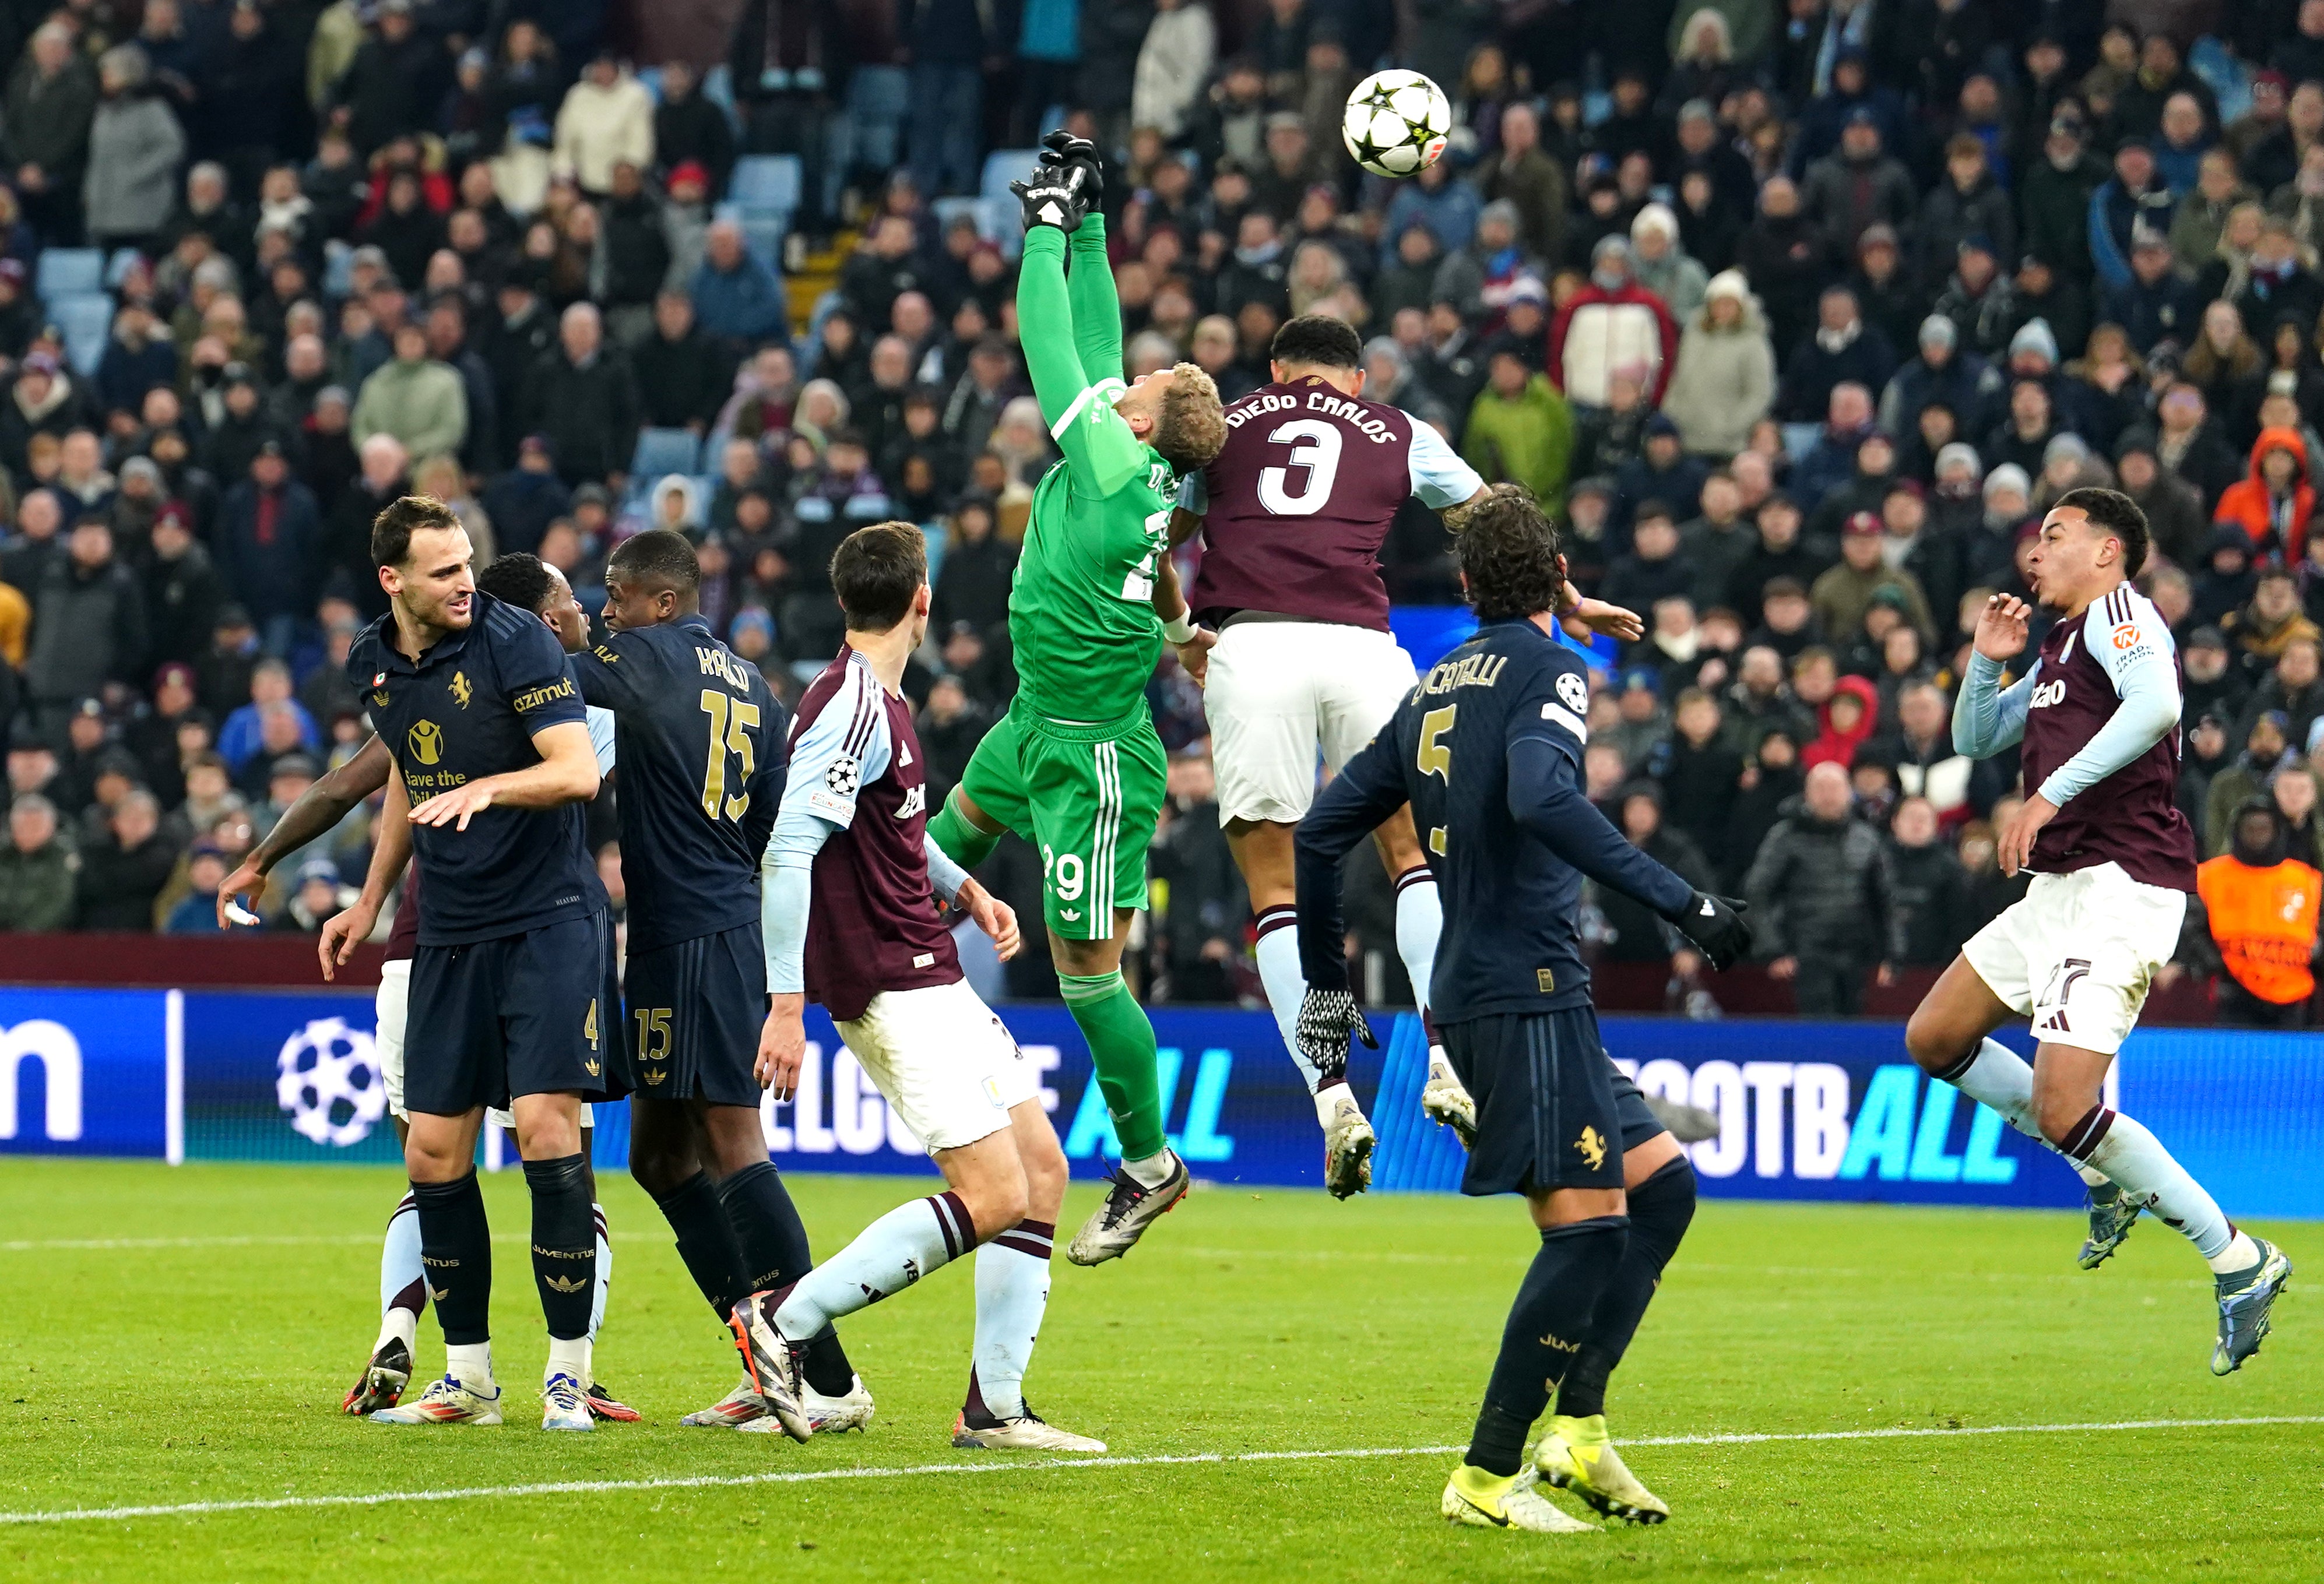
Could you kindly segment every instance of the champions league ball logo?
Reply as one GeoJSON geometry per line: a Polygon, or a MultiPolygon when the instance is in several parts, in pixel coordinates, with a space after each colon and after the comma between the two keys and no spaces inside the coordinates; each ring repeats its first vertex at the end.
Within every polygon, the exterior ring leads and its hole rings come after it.
{"type": "Polygon", "coordinates": [[[317,1144],[344,1149],[361,1142],[386,1113],[387,1097],[371,1033],[350,1028],[343,1018],[312,1020],[289,1036],[278,1054],[277,1100],[297,1133],[317,1144]]]}

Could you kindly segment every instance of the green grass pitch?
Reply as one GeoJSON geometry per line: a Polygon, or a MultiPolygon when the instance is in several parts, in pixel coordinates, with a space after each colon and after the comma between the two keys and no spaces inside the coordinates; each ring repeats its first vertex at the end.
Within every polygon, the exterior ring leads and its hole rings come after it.
{"type": "MultiPolygon", "coordinates": [[[[676,1426],[738,1374],[649,1202],[626,1179],[604,1182],[617,1262],[597,1369],[648,1421],[582,1437],[540,1434],[528,1392],[544,1357],[515,1173],[488,1182],[498,1260],[496,1353],[512,1422],[498,1430],[390,1430],[336,1414],[375,1328],[376,1238],[401,1183],[386,1170],[15,1161],[0,1165],[0,1579],[2250,1579],[2324,1575],[2324,1342],[2311,1301],[2295,1286],[2260,1358],[2224,1383],[2206,1370],[2214,1316],[2205,1271],[2180,1238],[2148,1221],[2102,1272],[2077,1272],[2072,1215],[1706,1203],[1609,1398],[1632,1466],[1674,1509],[1667,1525],[1563,1538],[1451,1530],[1435,1514],[1447,1446],[1464,1441],[1511,1292],[1536,1243],[1517,1202],[1383,1197],[1338,1205],[1314,1193],[1199,1191],[1124,1262],[1085,1272],[1060,1260],[1030,1395],[1054,1421],[1110,1441],[1115,1465],[953,1451],[947,1432],[965,1380],[973,1282],[956,1268],[845,1323],[849,1346],[880,1400],[871,1432],[811,1443],[676,1426]],[[374,1503],[27,1523],[32,1513],[337,1496],[390,1496],[374,1503]],[[2300,1423],[1962,1432],[2274,1417],[2300,1423]],[[860,1469],[870,1476],[742,1484],[751,1476],[860,1469]],[[1773,1435],[1777,1439],[1644,1445],[1651,1437],[1773,1435]],[[580,1480],[630,1487],[586,1492],[509,1489],[580,1480]],[[1934,1433],[1803,1440],[1784,1436],[1886,1430],[1934,1433]],[[422,1503],[405,1493],[491,1492],[422,1503]]],[[[792,1187],[821,1249],[918,1187],[903,1179],[797,1177],[792,1187]]],[[[2324,1276],[2324,1228],[2261,1228],[2324,1276]]],[[[442,1359],[432,1319],[421,1328],[421,1370],[442,1359]]],[[[1095,1202],[1077,1187],[1068,1226],[1095,1202]]]]}

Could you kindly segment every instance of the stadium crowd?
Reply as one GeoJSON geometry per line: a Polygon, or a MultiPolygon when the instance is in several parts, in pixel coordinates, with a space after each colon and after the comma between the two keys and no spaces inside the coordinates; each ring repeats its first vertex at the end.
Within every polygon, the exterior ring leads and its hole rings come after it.
{"type": "MultiPolygon", "coordinates": [[[[1631,838],[1692,880],[1749,897],[1768,967],[1808,1011],[1855,1011],[1868,981],[1940,964],[2022,889],[1996,867],[1994,828],[2017,795],[2014,755],[1974,765],[1952,751],[1949,709],[1973,613],[1993,591],[2023,594],[2025,551],[2048,502],[2085,483],[2126,490],[2154,527],[2144,586],[2173,624],[2185,670],[2184,807],[2209,863],[2181,956],[2232,1017],[2293,1019],[2310,998],[2324,855],[2324,534],[2310,535],[2324,408],[2324,0],[1675,0],[1499,5],[1484,0],[745,0],[725,59],[634,67],[613,42],[624,19],[595,0],[77,0],[54,9],[0,5],[0,737],[8,748],[0,928],[212,930],[217,883],[301,789],[363,740],[361,706],[338,662],[383,602],[366,552],[370,517],[413,489],[454,503],[480,553],[536,552],[594,604],[605,556],[643,525],[683,526],[701,547],[706,615],[788,697],[838,643],[828,554],[853,525],[899,516],[926,524],[938,566],[932,640],[910,682],[939,797],[1012,691],[1005,601],[1033,484],[1054,454],[1013,338],[1014,209],[978,203],[989,150],[1026,147],[1060,118],[1111,152],[1104,201],[1133,374],[1190,357],[1232,399],[1266,380],[1268,338],[1294,313],[1339,314],[1366,336],[1367,392],[1441,428],[1487,477],[1524,483],[1560,514],[1578,582],[1647,616],[1648,636],[1608,661],[1590,711],[1589,790],[1631,838]],[[1451,152],[1407,182],[1361,176],[1337,135],[1349,87],[1388,62],[1430,73],[1455,103],[1451,152]]],[[[1248,998],[1247,907],[1215,822],[1199,693],[1169,661],[1150,693],[1175,763],[1140,967],[1148,998],[1248,998]]],[[[311,930],[361,879],[367,812],[280,869],[269,920],[311,930]]],[[[1410,503],[1381,555],[1397,603],[1456,603],[1441,524],[1410,503]]],[[[1592,926],[1607,961],[1671,962],[1661,923],[1609,897],[1592,926]]],[[[1391,934],[1384,882],[1354,865],[1358,938],[1391,934]]],[[[1036,949],[1010,988],[1054,994],[1036,949]]]]}

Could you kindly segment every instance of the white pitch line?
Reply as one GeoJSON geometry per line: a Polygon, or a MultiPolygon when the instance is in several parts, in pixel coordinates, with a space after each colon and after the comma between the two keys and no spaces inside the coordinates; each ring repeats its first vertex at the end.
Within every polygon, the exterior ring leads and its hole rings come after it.
{"type": "MultiPolygon", "coordinates": [[[[0,1512],[0,1524],[54,1524],[85,1522],[496,1498],[784,1485],[829,1481],[952,1475],[1447,1455],[1466,1450],[1460,1445],[1314,1450],[1303,1450],[932,1464],[899,1467],[813,1469],[729,1476],[709,1475],[631,1480],[568,1481],[423,1491],[396,1491],[49,1511],[0,1512]]],[[[2324,1423],[2324,1415],[2135,1421],[1951,1428],[1899,1427],[1813,1432],[1742,1432],[1636,1438],[1623,1442],[1631,1446],[1710,1446],[1984,1435],[2078,1433],[2324,1423]]]]}

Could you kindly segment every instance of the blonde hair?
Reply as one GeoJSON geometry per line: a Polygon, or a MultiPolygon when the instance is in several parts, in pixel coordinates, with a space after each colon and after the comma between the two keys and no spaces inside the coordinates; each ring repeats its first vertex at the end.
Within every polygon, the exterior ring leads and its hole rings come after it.
{"type": "Polygon", "coordinates": [[[1178,473],[1185,474],[1207,466],[1222,450],[1227,434],[1220,393],[1211,375],[1195,364],[1182,361],[1174,365],[1174,381],[1163,397],[1148,442],[1178,473]]]}

